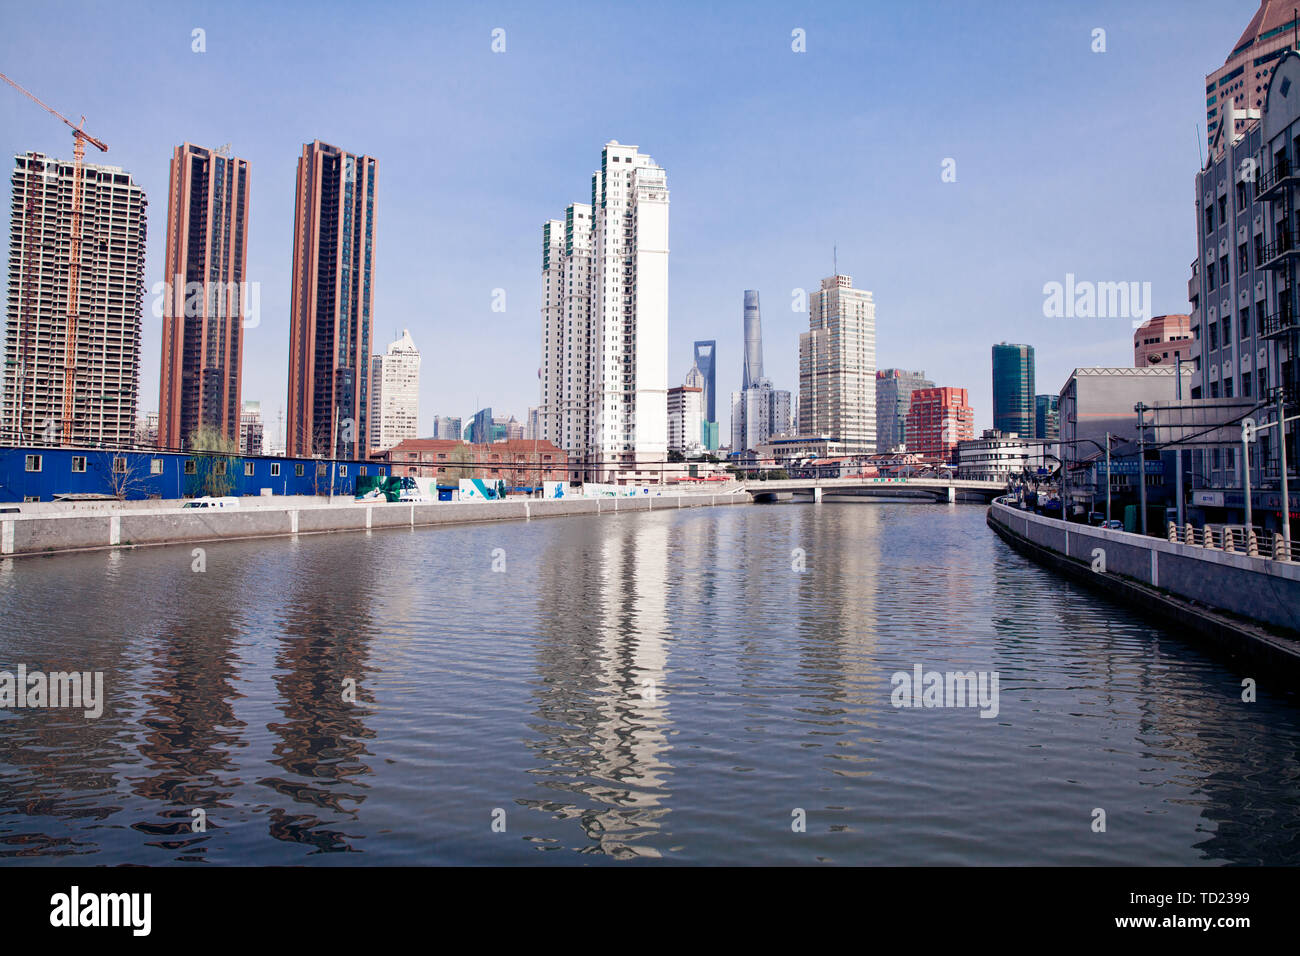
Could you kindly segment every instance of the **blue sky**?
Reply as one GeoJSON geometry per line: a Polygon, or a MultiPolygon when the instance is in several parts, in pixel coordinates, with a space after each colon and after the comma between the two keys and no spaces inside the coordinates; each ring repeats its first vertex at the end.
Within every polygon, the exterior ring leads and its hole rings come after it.
{"type": "MultiPolygon", "coordinates": [[[[1045,319],[1043,284],[1066,279],[1151,282],[1153,314],[1187,311],[1186,285],[1195,249],[1193,181],[1204,136],[1204,75],[1220,65],[1257,6],[1254,0],[1191,2],[623,3],[474,4],[8,3],[0,36],[0,69],[108,142],[106,161],[130,171],[150,199],[146,288],[161,280],[167,168],[173,147],[184,141],[231,148],[251,163],[249,278],[261,282],[261,325],[247,331],[243,391],[274,421],[285,397],[294,171],[302,144],[317,138],[379,159],[374,339],[381,348],[407,327],[423,352],[421,422],[428,435],[433,414],[470,415],[484,404],[522,419],[538,398],[541,227],[572,201],[584,201],[606,140],[637,144],[667,170],[670,193],[670,385],[687,373],[694,339],[718,339],[719,393],[739,387],[743,290],[762,293],[766,372],[778,387],[797,391],[797,348],[808,314],[791,311],[792,289],[815,289],[833,264],[875,295],[878,365],[924,369],[936,383],[970,388],[978,429],[991,425],[990,346],[997,341],[1028,342],[1037,348],[1037,392],[1056,392],[1075,365],[1132,364],[1130,319],[1045,319]],[[956,183],[940,181],[944,159],[956,160],[956,183]],[[506,53],[490,50],[494,28],[505,29],[506,53]],[[191,51],[195,27],[206,32],[206,53],[191,51]],[[806,31],[806,53],[790,49],[795,28],[806,31]],[[491,311],[496,288],[506,289],[506,313],[491,311]],[[1106,31],[1106,53],[1090,49],[1098,26],[1106,31]]],[[[66,128],[0,83],[0,156],[32,149],[70,158],[66,128]]],[[[146,302],[140,409],[157,409],[160,329],[146,302]]],[[[9,207],[8,171],[0,201],[9,207]]]]}

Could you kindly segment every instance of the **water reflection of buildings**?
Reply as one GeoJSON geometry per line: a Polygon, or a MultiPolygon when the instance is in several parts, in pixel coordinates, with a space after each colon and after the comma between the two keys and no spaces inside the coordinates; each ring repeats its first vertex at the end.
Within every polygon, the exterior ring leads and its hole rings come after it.
{"type": "MultiPolygon", "coordinates": [[[[1178,635],[1082,587],[1068,583],[1003,549],[993,560],[992,601],[996,651],[1005,674],[1008,662],[1024,675],[1041,674],[1047,681],[1069,669],[1068,698],[1050,701],[1051,686],[1036,694],[1037,704],[1067,709],[1071,716],[1101,722],[1093,732],[1107,759],[1079,753],[1074,774],[1091,787],[1137,794],[1136,805],[1107,809],[1114,819],[1117,810],[1159,820],[1176,807],[1198,807],[1205,838],[1193,844],[1205,859],[1240,865],[1293,865],[1300,861],[1300,807],[1291,796],[1300,790],[1300,765],[1295,752],[1300,723],[1293,708],[1262,691],[1256,703],[1242,703],[1240,681],[1248,675],[1220,657],[1210,655],[1178,635]]],[[[1148,854],[1163,851],[1180,858],[1189,834],[1159,835],[1154,822],[1143,828],[1141,838],[1148,854]]]]}
{"type": "Polygon", "coordinates": [[[154,582],[161,593],[181,595],[160,632],[139,649],[150,655],[141,688],[144,708],[139,718],[143,738],[138,751],[146,762],[147,774],[132,778],[132,791],[157,805],[164,822],[138,821],[132,828],[153,838],[149,844],[178,852],[177,860],[203,859],[208,827],[220,828],[220,809],[229,807],[235,785],[222,777],[235,771],[234,751],[241,745],[244,723],[235,716],[234,701],[241,696],[233,685],[246,575],[242,561],[215,562],[212,571],[196,575],[183,560],[162,567],[167,579],[154,582]],[[200,808],[207,816],[204,827],[195,829],[192,811],[200,808]]]}
{"type": "Polygon", "coordinates": [[[540,565],[538,666],[542,689],[535,694],[538,738],[528,744],[541,758],[542,785],[561,796],[519,800],[521,804],[550,814],[557,820],[577,820],[590,842],[577,849],[621,858],[658,857],[662,852],[648,841],[660,830],[667,808],[668,696],[667,659],[670,636],[667,609],[669,516],[658,519],[601,522],[596,542],[575,550],[576,536],[554,535],[540,565]]]}
{"type": "Polygon", "coordinates": [[[276,839],[314,847],[317,852],[354,850],[354,839],[341,826],[355,820],[356,808],[365,798],[366,784],[361,778],[373,772],[362,758],[370,755],[363,741],[375,735],[364,722],[371,712],[366,705],[369,644],[375,635],[371,614],[377,570],[364,560],[338,567],[338,551],[314,541],[295,555],[297,566],[292,569],[275,660],[278,707],[286,719],[266,725],[277,738],[272,762],[284,772],[257,781],[305,809],[277,807],[270,811],[269,833],[276,839]],[[355,681],[355,703],[344,699],[346,681],[355,681]]]}
{"type": "Polygon", "coordinates": [[[30,670],[103,671],[103,713],[93,720],[76,708],[11,711],[0,717],[0,858],[74,854],[95,851],[109,834],[96,823],[122,809],[115,794],[123,769],[133,758],[130,745],[134,673],[140,667],[134,632],[105,623],[129,620],[139,607],[139,594],[125,583],[120,552],[65,555],[51,561],[0,560],[0,630],[5,658],[0,667],[12,673],[20,662],[30,670]]]}

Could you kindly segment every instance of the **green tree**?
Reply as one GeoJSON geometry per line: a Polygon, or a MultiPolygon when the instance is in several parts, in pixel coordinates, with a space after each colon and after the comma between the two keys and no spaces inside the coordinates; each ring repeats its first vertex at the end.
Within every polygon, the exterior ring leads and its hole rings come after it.
{"type": "Polygon", "coordinates": [[[187,492],[192,496],[205,496],[218,497],[230,495],[236,487],[239,471],[243,466],[243,459],[239,456],[238,442],[211,425],[201,425],[192,432],[187,443],[188,449],[194,456],[196,464],[195,472],[187,478],[187,492]]]}
{"type": "Polygon", "coordinates": [[[473,465],[473,450],[471,444],[461,443],[451,448],[448,454],[446,470],[440,478],[448,482],[454,482],[475,477],[473,465]]]}

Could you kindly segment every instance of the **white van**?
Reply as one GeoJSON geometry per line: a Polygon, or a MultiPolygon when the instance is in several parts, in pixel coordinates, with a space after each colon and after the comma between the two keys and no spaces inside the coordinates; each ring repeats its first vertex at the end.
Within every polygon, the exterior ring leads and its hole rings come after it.
{"type": "Polygon", "coordinates": [[[186,502],[182,507],[187,508],[217,508],[224,509],[237,508],[241,505],[238,498],[231,496],[215,497],[203,496],[186,502]]]}

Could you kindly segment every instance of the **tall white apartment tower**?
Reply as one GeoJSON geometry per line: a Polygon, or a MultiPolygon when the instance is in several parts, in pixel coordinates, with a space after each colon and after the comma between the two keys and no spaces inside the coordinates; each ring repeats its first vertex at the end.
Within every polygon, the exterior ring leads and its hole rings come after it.
{"type": "Polygon", "coordinates": [[[543,225],[543,250],[542,365],[539,370],[541,401],[539,408],[540,438],[566,450],[573,468],[570,478],[581,480],[591,441],[590,376],[592,336],[591,324],[592,270],[592,207],[577,202],[567,207],[564,220],[551,220],[543,225]]]}
{"type": "Polygon", "coordinates": [[[572,204],[564,222],[552,220],[544,225],[543,261],[542,436],[569,451],[577,472],[587,480],[633,483],[658,479],[668,448],[668,411],[667,332],[668,310],[668,194],[665,171],[635,147],[611,141],[602,150],[601,169],[592,175],[591,205],[572,204]]]}
{"type": "Polygon", "coordinates": [[[875,453],[876,447],[875,377],[876,373],[875,312],[871,291],[853,289],[851,276],[837,275],[822,280],[820,290],[810,294],[810,331],[800,335],[800,379],[798,432],[805,436],[827,437],[842,443],[847,453],[875,453]]]}
{"type": "Polygon", "coordinates": [[[0,441],[15,444],[125,445],[134,442],[139,386],[147,202],[144,192],[121,167],[82,164],[81,228],[72,368],[67,367],[68,306],[74,164],[33,151],[17,156],[12,178],[11,231],[0,428],[0,441]],[[64,398],[71,391],[70,432],[63,435],[64,398]]]}
{"type": "Polygon", "coordinates": [[[408,330],[403,330],[402,336],[389,345],[386,353],[373,355],[371,359],[371,375],[369,443],[372,450],[382,450],[390,448],[404,440],[418,438],[419,377],[421,358],[408,330]]]}

